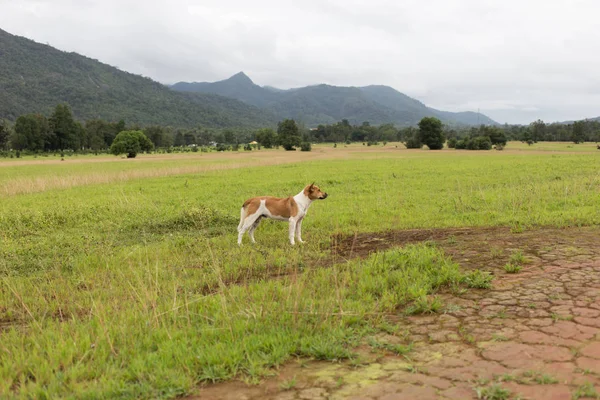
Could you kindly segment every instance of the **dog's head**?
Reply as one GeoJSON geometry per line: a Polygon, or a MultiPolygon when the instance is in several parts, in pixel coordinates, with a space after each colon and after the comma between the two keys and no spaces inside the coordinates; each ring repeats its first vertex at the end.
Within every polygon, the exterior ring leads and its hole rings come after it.
{"type": "Polygon", "coordinates": [[[306,186],[304,190],[304,194],[311,200],[323,199],[327,198],[328,194],[326,193],[321,191],[319,187],[313,183],[310,185],[306,186]]]}

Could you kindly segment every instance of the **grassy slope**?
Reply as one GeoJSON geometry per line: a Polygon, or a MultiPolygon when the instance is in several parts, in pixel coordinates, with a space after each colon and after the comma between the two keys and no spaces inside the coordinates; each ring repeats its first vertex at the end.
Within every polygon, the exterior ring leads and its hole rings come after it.
{"type": "MultiPolygon", "coordinates": [[[[226,379],[239,375],[255,379],[293,354],[328,359],[349,357],[348,347],[378,325],[377,317],[364,318],[368,313],[389,311],[442,285],[462,280],[457,268],[434,250],[423,246],[329,269],[313,268],[330,264],[327,246],[332,233],[404,228],[483,225],[571,225],[600,223],[597,164],[596,154],[525,154],[505,152],[472,153],[412,151],[350,151],[342,148],[325,154],[333,159],[287,164],[120,181],[110,185],[75,179],[71,189],[51,189],[38,193],[5,196],[0,205],[0,321],[10,321],[10,328],[0,332],[0,393],[38,397],[45,393],[55,397],[77,392],[79,397],[169,397],[189,391],[198,381],[226,379]],[[286,228],[280,222],[264,222],[256,233],[258,245],[239,248],[234,244],[239,206],[246,197],[266,193],[283,196],[294,193],[314,179],[331,195],[327,200],[313,205],[304,226],[306,245],[290,249],[286,244],[286,228]],[[283,272],[293,274],[278,280],[256,280],[283,272]],[[253,284],[238,286],[224,286],[229,282],[250,279],[253,284]],[[426,265],[446,271],[442,276],[428,272],[426,265]],[[340,309],[357,315],[332,318],[340,309]],[[398,265],[405,265],[406,275],[398,274],[398,265]]],[[[99,169],[116,178],[124,166],[119,163],[65,163],[0,167],[0,186],[23,179],[51,179],[55,174],[80,177],[99,169]]],[[[194,161],[194,157],[127,164],[129,168],[165,170],[194,161]]],[[[242,154],[242,158],[252,158],[257,165],[264,161],[256,154],[242,154]]],[[[271,151],[269,157],[287,153],[271,151]]]]}

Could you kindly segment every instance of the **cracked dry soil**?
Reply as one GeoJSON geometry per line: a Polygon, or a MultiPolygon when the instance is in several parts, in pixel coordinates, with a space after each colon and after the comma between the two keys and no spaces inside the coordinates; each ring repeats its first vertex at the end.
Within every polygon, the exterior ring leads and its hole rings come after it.
{"type": "Polygon", "coordinates": [[[240,381],[203,386],[195,399],[277,400],[360,399],[370,400],[435,399],[472,399],[483,398],[551,400],[595,398],[593,387],[600,394],[600,227],[561,229],[537,229],[514,234],[508,228],[487,228],[397,231],[336,238],[333,252],[341,259],[365,256],[370,252],[418,241],[432,240],[465,269],[476,268],[490,271],[495,277],[491,290],[470,290],[461,295],[443,294],[446,310],[441,314],[405,317],[400,312],[389,321],[400,325],[399,331],[393,335],[381,334],[376,339],[393,343],[413,343],[413,350],[404,357],[365,347],[357,350],[365,364],[357,367],[346,363],[292,361],[258,385],[247,385],[240,381]],[[522,270],[516,274],[507,274],[503,268],[513,254],[520,251],[525,257],[522,270]],[[494,388],[507,391],[490,398],[494,388]]]}

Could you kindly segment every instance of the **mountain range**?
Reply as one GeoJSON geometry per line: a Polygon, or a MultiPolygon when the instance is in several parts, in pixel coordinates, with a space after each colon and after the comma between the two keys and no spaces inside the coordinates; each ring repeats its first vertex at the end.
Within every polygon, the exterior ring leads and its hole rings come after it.
{"type": "Polygon", "coordinates": [[[372,124],[394,123],[403,126],[417,124],[423,117],[434,116],[451,125],[498,124],[487,116],[473,112],[447,112],[434,109],[388,86],[376,85],[361,87],[344,87],[322,84],[285,90],[267,86],[262,87],[256,84],[242,71],[227,79],[215,82],[179,82],[171,86],[172,89],[183,92],[210,93],[236,99],[265,110],[275,115],[278,119],[293,118],[311,126],[327,123],[332,123],[345,119],[354,124],[359,124],[366,120],[372,124]]]}
{"type": "Polygon", "coordinates": [[[0,29],[0,117],[14,121],[19,115],[36,112],[48,115],[58,103],[68,103],[77,119],[84,120],[98,118],[111,121],[123,119],[128,123],[167,125],[178,127],[204,126],[217,128],[234,127],[252,128],[270,126],[285,118],[293,118],[311,127],[320,124],[333,123],[345,119],[357,125],[367,120],[372,125],[392,123],[402,126],[415,125],[424,116],[436,116],[449,125],[496,124],[489,117],[473,112],[447,112],[434,109],[387,86],[341,87],[324,84],[284,90],[268,86],[257,86],[243,71],[227,79],[216,82],[190,83],[180,82],[170,87],[148,78],[133,74],[76,53],[62,51],[4,31],[0,29]]]}
{"type": "Polygon", "coordinates": [[[14,120],[20,115],[34,112],[49,115],[58,103],[68,103],[76,118],[84,120],[98,118],[113,121],[124,119],[128,123],[167,125],[185,127],[202,125],[208,127],[256,127],[273,126],[276,122],[275,117],[268,112],[231,98],[205,93],[183,93],[171,90],[166,86],[147,78],[129,73],[79,54],[60,51],[52,47],[0,30],[0,118],[14,120]]]}

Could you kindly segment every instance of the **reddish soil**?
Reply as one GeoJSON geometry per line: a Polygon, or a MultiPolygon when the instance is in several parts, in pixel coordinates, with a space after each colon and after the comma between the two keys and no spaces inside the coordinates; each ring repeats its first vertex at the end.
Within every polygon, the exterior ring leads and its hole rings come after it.
{"type": "Polygon", "coordinates": [[[201,387],[198,399],[365,399],[369,400],[412,399],[551,399],[600,398],[593,394],[593,387],[600,394],[600,227],[561,229],[540,229],[516,233],[504,228],[395,231],[335,238],[333,252],[340,259],[359,257],[390,247],[428,240],[435,242],[462,267],[488,270],[496,276],[491,290],[470,290],[460,295],[443,295],[447,309],[441,314],[407,317],[400,313],[389,321],[400,325],[398,333],[378,335],[377,340],[390,343],[413,343],[413,350],[406,356],[395,356],[382,350],[368,348],[356,349],[365,363],[361,366],[300,360],[290,363],[258,385],[251,386],[241,382],[231,382],[201,387]],[[522,272],[507,274],[503,267],[518,250],[525,256],[522,272]]]}

